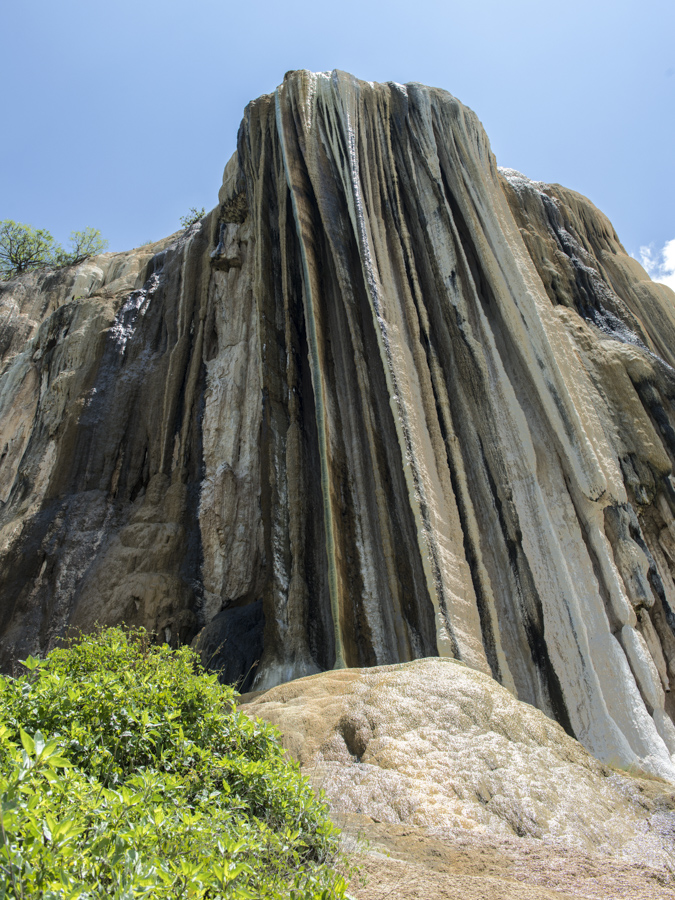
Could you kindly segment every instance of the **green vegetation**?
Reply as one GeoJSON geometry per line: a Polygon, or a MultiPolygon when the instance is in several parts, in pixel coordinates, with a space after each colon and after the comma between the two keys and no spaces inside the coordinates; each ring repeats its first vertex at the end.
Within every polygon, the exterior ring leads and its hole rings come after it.
{"type": "Polygon", "coordinates": [[[72,231],[69,240],[71,250],[66,250],[55,242],[51,233],[44,229],[36,229],[32,226],[3,219],[0,223],[0,278],[10,278],[29,270],[43,268],[49,266],[61,267],[76,264],[105,250],[108,244],[102,237],[99,231],[93,228],[86,228],[82,231],[72,231]]]}
{"type": "Polygon", "coordinates": [[[235,692],[202,669],[196,655],[187,647],[177,651],[151,644],[145,632],[108,629],[66,648],[53,651],[45,660],[26,659],[27,675],[0,680],[0,897],[50,900],[160,898],[260,898],[316,900],[345,897],[345,881],[327,865],[336,855],[337,832],[295,764],[285,758],[274,729],[240,714],[234,703],[235,692]]]}
{"type": "Polygon", "coordinates": [[[192,206],[189,210],[187,215],[180,218],[179,220],[182,227],[187,228],[201,220],[205,215],[205,208],[198,209],[192,206]]]}
{"type": "Polygon", "coordinates": [[[8,220],[2,220],[0,224],[0,272],[4,278],[12,277],[28,270],[45,266],[50,264],[54,248],[54,239],[48,231],[8,220]]]}
{"type": "Polygon", "coordinates": [[[102,238],[100,232],[96,229],[89,227],[81,231],[72,231],[69,239],[71,250],[65,251],[58,246],[54,256],[56,266],[64,266],[77,264],[104,251],[108,247],[108,242],[102,238]]]}

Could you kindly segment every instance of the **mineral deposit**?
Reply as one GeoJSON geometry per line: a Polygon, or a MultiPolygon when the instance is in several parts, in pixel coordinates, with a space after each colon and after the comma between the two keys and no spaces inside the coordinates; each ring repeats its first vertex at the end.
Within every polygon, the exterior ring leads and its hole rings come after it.
{"type": "Polygon", "coordinates": [[[675,296],[628,257],[608,220],[587,199],[556,185],[536,184],[514,170],[499,170],[477,117],[450,94],[416,84],[366,84],[346,74],[297,71],[246,109],[216,208],[199,223],[151,247],[98,257],[69,270],[33,272],[0,285],[0,663],[7,669],[29,652],[44,653],[69,630],[116,622],[145,626],[170,643],[196,641],[205,661],[225,679],[260,689],[336,667],[371,667],[433,656],[454,657],[556,720],[598,758],[675,779],[672,680],[675,676],[675,408],[675,296]]]}

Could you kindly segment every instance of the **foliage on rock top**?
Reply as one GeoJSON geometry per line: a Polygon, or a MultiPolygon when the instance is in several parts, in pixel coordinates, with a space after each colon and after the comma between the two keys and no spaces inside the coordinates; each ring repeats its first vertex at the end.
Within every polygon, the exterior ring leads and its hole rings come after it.
{"type": "Polygon", "coordinates": [[[65,250],[61,247],[57,247],[54,254],[54,265],[63,266],[75,265],[104,251],[108,245],[108,241],[103,238],[98,230],[90,226],[81,231],[72,231],[69,238],[70,250],[65,250]]]}
{"type": "Polygon", "coordinates": [[[46,229],[36,229],[31,226],[9,220],[2,220],[0,224],[0,277],[9,278],[29,270],[50,264],[55,245],[53,236],[46,229]]]}
{"type": "Polygon", "coordinates": [[[49,231],[9,220],[1,220],[0,225],[0,278],[7,279],[31,270],[43,268],[50,266],[59,267],[74,265],[100,253],[107,248],[108,244],[97,229],[89,227],[81,231],[72,231],[69,240],[71,250],[66,250],[54,241],[53,237],[49,231]]]}
{"type": "Polygon", "coordinates": [[[276,730],[237,711],[234,691],[203,671],[193,650],[152,645],[145,633],[108,629],[66,648],[53,651],[45,660],[26,659],[27,675],[0,681],[0,898],[87,898],[274,898],[325,900],[344,897],[345,883],[327,864],[336,854],[337,835],[325,807],[281,749],[276,730]]]}
{"type": "Polygon", "coordinates": [[[186,215],[179,219],[182,228],[188,228],[200,221],[205,215],[205,211],[204,207],[198,209],[195,207],[191,207],[186,215]]]}

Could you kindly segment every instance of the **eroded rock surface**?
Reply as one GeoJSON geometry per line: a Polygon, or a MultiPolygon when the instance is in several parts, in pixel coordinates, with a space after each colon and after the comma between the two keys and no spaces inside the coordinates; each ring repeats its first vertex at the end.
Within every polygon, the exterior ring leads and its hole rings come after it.
{"type": "Polygon", "coordinates": [[[640,782],[602,764],[540,711],[522,702],[488,676],[443,657],[390,666],[327,672],[277,687],[258,696],[245,694],[242,708],[249,716],[262,718],[280,727],[285,747],[327,792],[336,813],[365,815],[378,822],[462,829],[495,836],[538,838],[577,850],[606,852],[650,864],[667,862],[675,871],[675,793],[666,783],[640,782]]]}
{"type": "Polygon", "coordinates": [[[382,900],[395,896],[401,900],[554,900],[672,900],[675,896],[673,875],[662,867],[646,865],[604,854],[553,847],[545,841],[524,838],[498,839],[488,836],[443,829],[372,823],[360,818],[358,822],[350,820],[346,825],[345,844],[352,861],[360,867],[350,886],[350,895],[357,900],[382,900]]]}
{"type": "Polygon", "coordinates": [[[323,673],[242,698],[244,712],[279,726],[285,748],[298,760],[315,785],[327,793],[334,818],[352,836],[360,832],[367,842],[364,866],[376,881],[362,891],[355,882],[353,893],[368,899],[386,895],[383,884],[402,897],[424,896],[423,888],[429,897],[519,897],[539,897],[675,897],[675,795],[672,786],[660,780],[637,778],[603,765],[540,711],[521,702],[487,675],[442,657],[388,666],[323,673]],[[377,851],[386,851],[399,863],[379,865],[377,851]]]}
{"type": "Polygon", "coordinates": [[[246,108],[235,155],[227,165],[217,208],[190,230],[129,254],[106,254],[69,271],[26,275],[0,286],[0,662],[6,669],[28,652],[46,652],[68,629],[122,621],[148,627],[170,643],[198,640],[204,658],[227,678],[260,689],[337,666],[375,666],[437,655],[457,658],[555,719],[597,757],[675,779],[671,684],[675,674],[674,297],[626,255],[609,221],[582,196],[498,168],[477,116],[446,92],[417,85],[363,83],[344,73],[297,72],[246,108]]]}

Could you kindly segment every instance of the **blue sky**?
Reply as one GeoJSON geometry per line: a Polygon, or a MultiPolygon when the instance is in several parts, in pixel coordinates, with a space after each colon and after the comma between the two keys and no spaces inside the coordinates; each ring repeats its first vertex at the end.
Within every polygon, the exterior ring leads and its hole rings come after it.
{"type": "Polygon", "coordinates": [[[675,235],[675,0],[531,0],[454,2],[345,0],[339,3],[200,0],[111,0],[106,4],[73,0],[4,2],[0,12],[3,137],[0,141],[0,216],[47,228],[63,243],[71,230],[97,226],[116,251],[171,234],[190,206],[214,207],[224,164],[234,150],[238,125],[246,102],[275,88],[289,68],[344,69],[365,80],[418,81],[447,89],[476,111],[486,128],[499,164],[519,169],[531,178],[562,183],[589,196],[611,219],[629,253],[648,246],[656,275],[666,262],[659,252],[675,235]]]}

